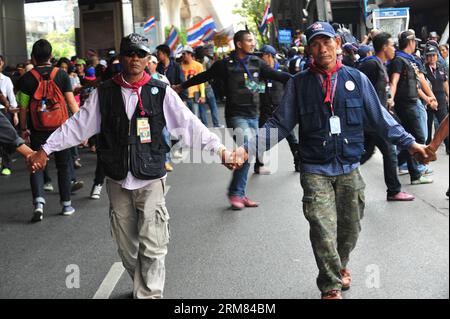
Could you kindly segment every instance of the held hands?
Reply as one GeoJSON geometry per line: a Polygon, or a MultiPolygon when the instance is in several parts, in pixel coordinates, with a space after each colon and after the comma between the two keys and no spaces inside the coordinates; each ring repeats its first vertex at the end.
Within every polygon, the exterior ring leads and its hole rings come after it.
{"type": "Polygon", "coordinates": [[[245,149],[241,147],[231,152],[227,150],[223,150],[221,154],[222,164],[230,170],[237,170],[241,169],[246,161],[248,161],[248,155],[245,149]]]}
{"type": "Polygon", "coordinates": [[[415,143],[409,149],[410,154],[414,155],[415,159],[421,163],[425,165],[433,161],[437,160],[436,152],[435,152],[428,146],[422,145],[415,143]]]}
{"type": "Polygon", "coordinates": [[[183,90],[181,85],[172,85],[172,89],[177,93],[180,94],[183,90]]]}
{"type": "Polygon", "coordinates": [[[48,156],[42,149],[36,152],[35,152],[27,157],[27,165],[29,169],[32,173],[42,170],[45,168],[48,160],[48,156]]]}

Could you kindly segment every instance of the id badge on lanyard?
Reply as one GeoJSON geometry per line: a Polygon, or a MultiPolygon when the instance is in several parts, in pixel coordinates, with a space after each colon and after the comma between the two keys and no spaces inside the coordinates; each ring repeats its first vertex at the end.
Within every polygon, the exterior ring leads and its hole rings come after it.
{"type": "Polygon", "coordinates": [[[331,102],[327,103],[326,103],[329,107],[332,115],[329,120],[330,128],[330,133],[333,135],[338,135],[342,133],[342,131],[340,119],[336,114],[335,116],[334,108],[333,104],[337,87],[337,83],[338,79],[336,74],[335,82],[331,93],[331,102]]]}
{"type": "Polygon", "coordinates": [[[143,144],[150,143],[152,142],[151,137],[151,130],[148,118],[137,118],[137,134],[140,138],[140,142],[143,144]]]}

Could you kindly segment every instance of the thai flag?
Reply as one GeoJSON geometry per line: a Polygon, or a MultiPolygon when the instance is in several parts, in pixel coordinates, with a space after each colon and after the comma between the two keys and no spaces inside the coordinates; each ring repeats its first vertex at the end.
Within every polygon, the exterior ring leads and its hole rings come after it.
{"type": "Polygon", "coordinates": [[[212,41],[217,33],[215,29],[211,29],[202,37],[201,41],[203,42],[207,42],[212,41]]]}
{"type": "Polygon", "coordinates": [[[183,45],[181,44],[179,44],[175,51],[175,57],[180,56],[183,51],[183,45]]]}
{"type": "Polygon", "coordinates": [[[269,24],[273,22],[274,21],[274,17],[270,8],[270,4],[268,3],[267,2],[264,12],[263,19],[259,27],[259,30],[262,35],[266,30],[269,24]]]}
{"type": "Polygon", "coordinates": [[[192,47],[196,47],[202,43],[202,39],[208,31],[217,29],[214,20],[211,16],[208,16],[208,17],[201,21],[196,24],[187,30],[187,40],[188,44],[192,47]]]}
{"type": "Polygon", "coordinates": [[[176,46],[180,39],[180,37],[177,30],[173,25],[171,29],[166,40],[166,45],[167,45],[171,48],[172,52],[176,47],[176,46]]]}
{"type": "Polygon", "coordinates": [[[149,32],[152,28],[156,27],[156,20],[154,16],[153,16],[149,18],[144,25],[144,32],[149,32]]]}

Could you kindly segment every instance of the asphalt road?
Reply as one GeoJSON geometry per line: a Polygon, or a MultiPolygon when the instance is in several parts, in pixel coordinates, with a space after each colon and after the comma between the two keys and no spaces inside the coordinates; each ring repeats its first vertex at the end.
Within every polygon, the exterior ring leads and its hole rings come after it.
{"type": "MultiPolygon", "coordinates": [[[[312,299],[320,297],[315,282],[317,270],[309,240],[309,229],[301,208],[302,193],[298,174],[293,172],[292,160],[286,143],[281,143],[279,151],[279,169],[271,176],[250,176],[249,197],[262,202],[261,208],[235,212],[230,210],[225,194],[231,174],[220,165],[179,164],[167,179],[171,187],[167,197],[167,204],[171,217],[171,241],[166,262],[167,272],[165,298],[263,298],[312,299]]],[[[85,181],[86,186],[73,197],[73,204],[77,211],[72,217],[61,216],[57,193],[48,194],[44,220],[36,224],[29,223],[32,214],[31,195],[27,172],[21,159],[15,163],[12,177],[0,177],[0,298],[93,298],[110,272],[105,286],[110,285],[110,298],[129,298],[133,283],[126,273],[110,271],[112,266],[120,260],[110,234],[107,197],[104,191],[100,200],[94,201],[88,198],[95,168],[95,155],[82,150],[83,168],[77,171],[79,178],[85,181]],[[79,288],[69,286],[79,269],[79,288]]],[[[344,298],[449,298],[449,202],[445,195],[449,182],[449,158],[441,148],[438,162],[433,164],[435,184],[411,187],[408,176],[400,177],[405,189],[418,197],[413,203],[390,203],[386,201],[381,158],[379,153],[361,169],[367,185],[366,195],[367,201],[362,233],[349,265],[353,272],[353,288],[344,294],[344,298]]],[[[51,174],[56,182],[54,163],[50,163],[51,174]]]]}

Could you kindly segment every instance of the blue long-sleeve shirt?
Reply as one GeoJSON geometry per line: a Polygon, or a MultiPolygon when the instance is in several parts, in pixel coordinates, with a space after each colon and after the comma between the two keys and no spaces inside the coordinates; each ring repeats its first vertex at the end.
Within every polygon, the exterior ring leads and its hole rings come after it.
{"type": "MultiPolygon", "coordinates": [[[[376,132],[384,139],[396,145],[401,149],[408,149],[415,141],[414,137],[405,131],[403,127],[395,121],[391,115],[381,104],[374,88],[366,76],[362,73],[361,78],[361,92],[364,92],[363,97],[363,118],[365,130],[369,131],[376,132]]],[[[249,154],[256,154],[258,144],[258,152],[263,153],[288,136],[299,122],[298,102],[303,100],[297,97],[305,92],[295,91],[294,78],[289,81],[286,87],[283,99],[278,109],[274,112],[273,117],[266,122],[262,132],[265,130],[265,140],[259,140],[261,136],[251,139],[248,143],[244,145],[249,154]],[[273,129],[278,129],[278,136],[274,133],[273,129]]],[[[349,173],[360,166],[359,162],[348,165],[343,165],[336,157],[331,163],[325,164],[308,164],[302,163],[301,171],[307,173],[321,174],[327,176],[336,176],[349,173]]],[[[317,85],[321,85],[319,75],[317,85]]],[[[298,138],[302,139],[301,134],[298,138]]]]}

